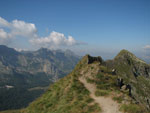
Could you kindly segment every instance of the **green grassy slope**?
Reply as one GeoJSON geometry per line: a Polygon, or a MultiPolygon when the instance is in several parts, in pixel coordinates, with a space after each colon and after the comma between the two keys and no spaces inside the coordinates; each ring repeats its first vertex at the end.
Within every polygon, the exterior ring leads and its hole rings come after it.
{"type": "Polygon", "coordinates": [[[150,98],[149,92],[150,94],[150,65],[146,64],[145,62],[138,58],[133,54],[126,50],[122,50],[114,59],[106,62],[107,66],[112,69],[116,69],[116,72],[119,78],[122,78],[124,80],[124,84],[130,84],[132,89],[132,96],[136,101],[138,103],[142,104],[145,108],[146,109],[150,110],[150,106],[149,102],[150,98]]]}
{"type": "Polygon", "coordinates": [[[89,92],[84,86],[78,79],[80,69],[82,65],[81,61],[76,67],[76,69],[71,73],[67,76],[55,83],[56,84],[51,85],[48,91],[35,101],[29,105],[30,106],[25,109],[21,111],[24,113],[97,113],[100,109],[96,103],[94,104],[89,104],[93,102],[93,99],[89,97],[89,92]]]}

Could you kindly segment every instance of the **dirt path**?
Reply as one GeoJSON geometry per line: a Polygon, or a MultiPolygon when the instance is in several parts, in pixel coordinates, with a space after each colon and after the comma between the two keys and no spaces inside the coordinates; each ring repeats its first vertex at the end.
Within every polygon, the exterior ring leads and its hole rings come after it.
{"type": "Polygon", "coordinates": [[[80,78],[79,79],[90,92],[91,94],[90,93],[91,99],[92,97],[95,101],[95,102],[99,104],[102,110],[102,112],[100,113],[123,113],[119,111],[119,104],[113,100],[112,99],[111,97],[105,97],[101,96],[97,97],[95,95],[96,88],[94,84],[87,83],[87,81],[85,80],[86,79],[82,77],[80,78]]]}

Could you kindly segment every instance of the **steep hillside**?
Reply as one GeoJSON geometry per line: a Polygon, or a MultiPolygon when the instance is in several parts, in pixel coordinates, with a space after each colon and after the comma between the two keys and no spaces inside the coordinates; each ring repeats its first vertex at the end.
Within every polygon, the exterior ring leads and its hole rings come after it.
{"type": "Polygon", "coordinates": [[[13,111],[19,113],[125,113],[123,112],[130,113],[146,113],[150,112],[149,103],[149,93],[150,89],[149,84],[149,75],[142,69],[149,68],[149,65],[137,58],[131,53],[125,50],[123,50],[116,56],[114,60],[108,61],[103,61],[101,57],[92,57],[88,55],[82,58],[82,59],[71,73],[65,77],[59,80],[55,83],[40,97],[35,101],[31,103],[28,107],[19,111],[13,111]],[[140,73],[135,77],[134,71],[140,73]]]}
{"type": "Polygon", "coordinates": [[[11,48],[5,47],[7,46],[0,45],[0,110],[15,109],[16,109],[27,106],[29,102],[33,101],[34,99],[38,97],[48,88],[49,84],[53,83],[54,82],[58,79],[63,77],[71,71],[79,60],[79,57],[75,55],[70,51],[69,50],[65,51],[57,50],[49,50],[45,48],[42,48],[36,51],[28,51],[18,52],[11,48]]]}
{"type": "Polygon", "coordinates": [[[128,51],[126,50],[122,50],[115,58],[114,60],[108,61],[106,63],[109,68],[116,70],[115,72],[119,75],[119,79],[120,78],[123,80],[123,84],[129,84],[131,87],[131,97],[135,99],[137,103],[141,103],[146,109],[150,109],[150,102],[149,104],[150,98],[150,65],[146,64],[145,62],[138,58],[134,55],[128,51]]]}

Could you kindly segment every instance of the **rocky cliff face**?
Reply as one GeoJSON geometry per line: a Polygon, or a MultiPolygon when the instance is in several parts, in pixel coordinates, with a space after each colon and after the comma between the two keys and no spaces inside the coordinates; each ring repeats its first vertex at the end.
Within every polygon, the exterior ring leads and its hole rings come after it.
{"type": "Polygon", "coordinates": [[[57,78],[63,77],[65,75],[70,72],[77,62],[78,62],[79,58],[79,57],[73,54],[67,50],[66,53],[64,50],[64,52],[60,50],[49,50],[45,48],[42,48],[36,51],[30,52],[18,52],[11,48],[6,47],[1,45],[0,48],[0,68],[3,70],[0,70],[0,72],[7,73],[12,73],[13,70],[20,73],[25,72],[32,74],[44,73],[48,75],[46,76],[56,76],[57,74],[57,78]]]}

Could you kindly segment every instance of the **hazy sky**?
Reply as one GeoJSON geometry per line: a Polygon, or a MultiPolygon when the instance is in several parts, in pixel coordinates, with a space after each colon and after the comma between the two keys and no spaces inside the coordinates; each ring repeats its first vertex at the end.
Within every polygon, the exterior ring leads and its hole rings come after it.
{"type": "Polygon", "coordinates": [[[78,54],[82,55],[88,53],[95,55],[100,55],[107,58],[111,58],[113,56],[122,49],[127,49],[146,59],[150,59],[149,55],[150,51],[150,0],[0,0],[0,44],[2,44],[19,49],[37,49],[41,47],[45,47],[54,49],[57,48],[66,48],[71,49],[78,54]]]}

